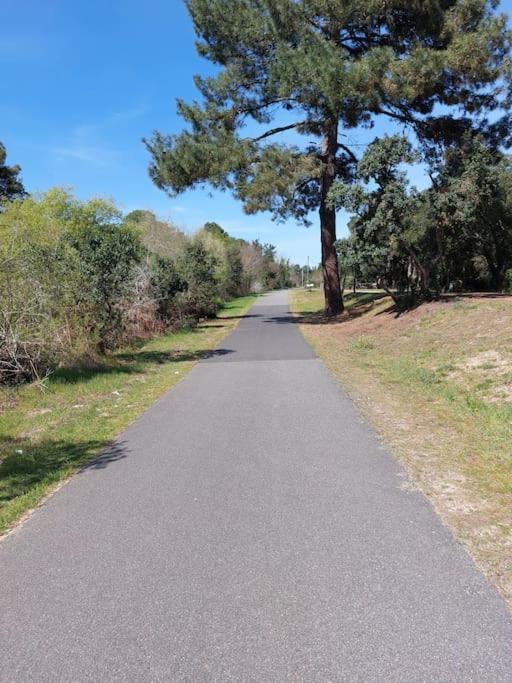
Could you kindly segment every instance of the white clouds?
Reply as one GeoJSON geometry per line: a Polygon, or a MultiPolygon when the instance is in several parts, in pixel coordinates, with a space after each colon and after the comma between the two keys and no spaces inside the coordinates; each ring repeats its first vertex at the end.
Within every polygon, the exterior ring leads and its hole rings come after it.
{"type": "Polygon", "coordinates": [[[146,102],[142,102],[131,107],[116,111],[107,116],[102,123],[102,127],[106,127],[110,125],[116,125],[120,123],[135,120],[145,115],[148,111],[149,108],[146,102]]]}
{"type": "Polygon", "coordinates": [[[139,118],[147,112],[147,106],[144,102],[127,108],[118,110],[105,115],[104,118],[94,123],[84,123],[74,126],[69,133],[64,143],[54,146],[52,151],[57,161],[61,162],[67,159],[103,166],[113,165],[120,161],[121,154],[113,148],[108,139],[109,131],[139,118]]]}
{"type": "Polygon", "coordinates": [[[57,160],[61,162],[67,159],[72,159],[88,163],[91,163],[103,166],[108,165],[112,160],[112,155],[109,150],[101,147],[95,147],[90,145],[82,144],[76,142],[72,142],[67,146],[54,148],[53,152],[57,160]]]}
{"type": "Polygon", "coordinates": [[[53,153],[59,162],[69,159],[103,166],[111,164],[115,161],[115,154],[107,143],[102,143],[98,135],[98,127],[90,124],[82,124],[73,128],[64,143],[53,148],[53,153]]]}

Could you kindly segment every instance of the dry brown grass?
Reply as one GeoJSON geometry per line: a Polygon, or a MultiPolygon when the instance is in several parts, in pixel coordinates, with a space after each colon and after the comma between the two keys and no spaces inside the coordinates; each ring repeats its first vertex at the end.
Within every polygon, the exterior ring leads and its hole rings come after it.
{"type": "Polygon", "coordinates": [[[373,302],[351,301],[351,308],[337,320],[328,322],[314,311],[322,306],[320,293],[294,292],[293,309],[302,314],[301,329],[331,370],[349,391],[407,469],[413,482],[427,495],[443,520],[466,546],[478,565],[496,584],[508,602],[512,602],[512,299],[469,298],[430,303],[397,317],[387,296],[373,302]]]}

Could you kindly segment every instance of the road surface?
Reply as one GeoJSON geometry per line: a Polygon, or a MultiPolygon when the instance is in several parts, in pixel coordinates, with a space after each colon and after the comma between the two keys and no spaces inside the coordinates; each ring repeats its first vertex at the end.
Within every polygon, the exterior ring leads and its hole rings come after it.
{"type": "Polygon", "coordinates": [[[404,473],[381,445],[302,337],[289,312],[285,291],[263,296],[213,357],[197,365],[189,375],[124,432],[111,451],[65,486],[0,545],[0,681],[512,681],[512,620],[503,602],[442,525],[423,496],[406,486],[404,473]]]}

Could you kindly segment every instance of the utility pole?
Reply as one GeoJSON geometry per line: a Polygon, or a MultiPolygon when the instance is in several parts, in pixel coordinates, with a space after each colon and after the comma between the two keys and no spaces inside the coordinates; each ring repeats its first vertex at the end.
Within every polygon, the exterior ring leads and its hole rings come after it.
{"type": "Polygon", "coordinates": [[[309,259],[309,255],[307,258],[307,285],[309,285],[310,275],[309,259]]]}

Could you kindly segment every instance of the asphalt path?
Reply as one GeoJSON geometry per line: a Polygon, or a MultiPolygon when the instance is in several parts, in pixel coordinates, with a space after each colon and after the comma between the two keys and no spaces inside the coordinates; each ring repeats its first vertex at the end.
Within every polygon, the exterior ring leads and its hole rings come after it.
{"type": "Polygon", "coordinates": [[[112,449],[67,484],[0,545],[0,681],[512,681],[512,619],[503,601],[444,527],[425,498],[408,484],[405,474],[385,449],[302,337],[289,312],[285,291],[263,296],[221,346],[123,433],[112,449]]]}

